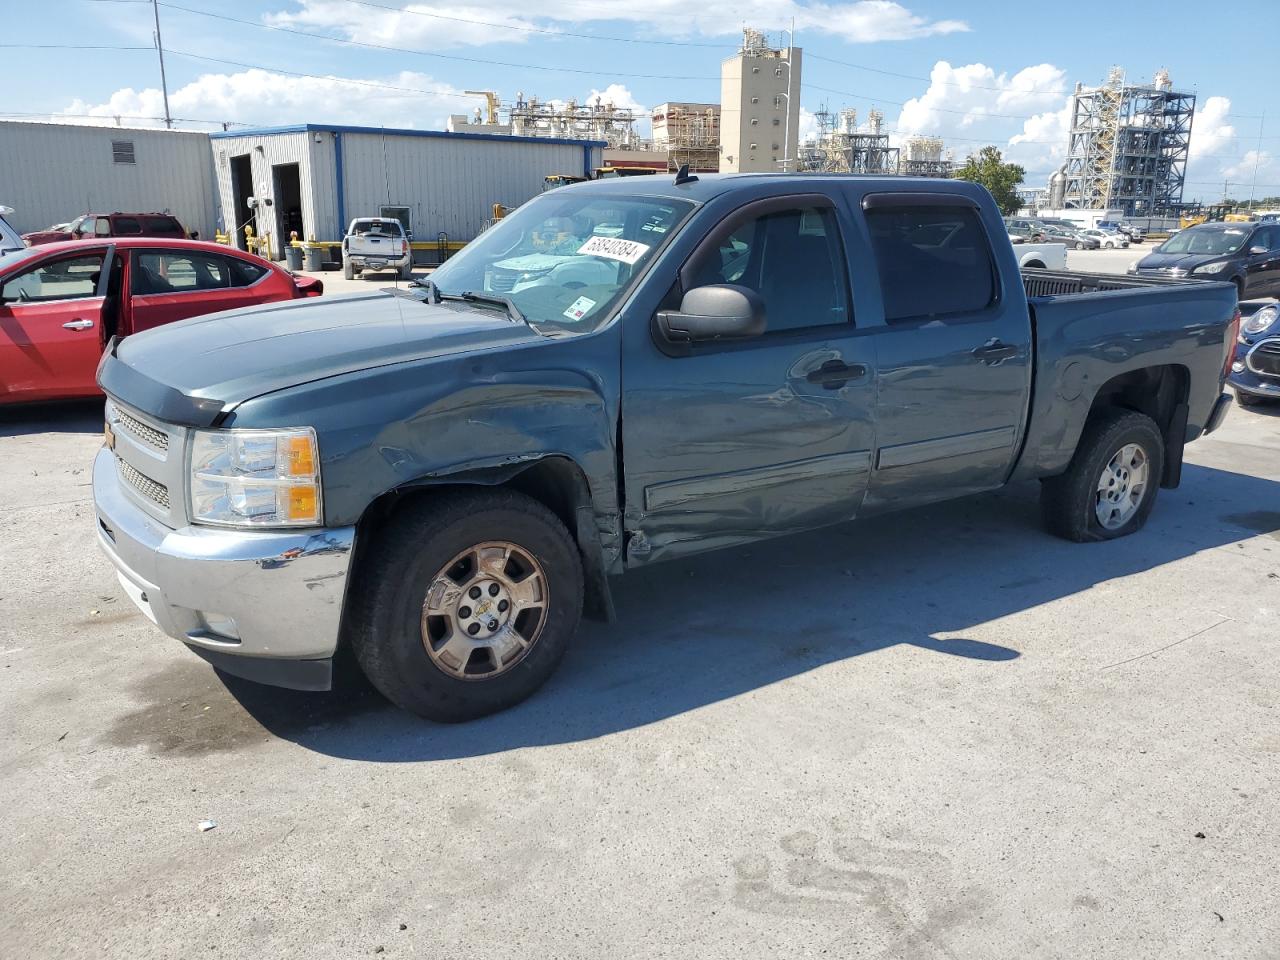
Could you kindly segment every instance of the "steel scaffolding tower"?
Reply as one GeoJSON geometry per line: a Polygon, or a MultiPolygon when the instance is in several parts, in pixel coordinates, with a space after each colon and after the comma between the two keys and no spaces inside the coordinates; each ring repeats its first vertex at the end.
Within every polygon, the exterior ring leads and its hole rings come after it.
{"type": "Polygon", "coordinates": [[[817,141],[801,148],[800,170],[810,172],[874,174],[894,174],[899,172],[899,148],[890,146],[889,135],[882,132],[883,114],[876,109],[870,110],[866,131],[858,131],[856,110],[845,109],[834,115],[825,106],[815,113],[818,129],[817,141]]]}
{"type": "Polygon", "coordinates": [[[1186,167],[1196,98],[1194,94],[1174,92],[1167,71],[1159,70],[1150,86],[1128,85],[1119,68],[1113,68],[1105,85],[1090,89],[1078,84],[1073,100],[1068,156],[1063,171],[1066,177],[1064,200],[1066,207],[1122,210],[1126,216],[1175,216],[1182,206],[1186,167]]]}

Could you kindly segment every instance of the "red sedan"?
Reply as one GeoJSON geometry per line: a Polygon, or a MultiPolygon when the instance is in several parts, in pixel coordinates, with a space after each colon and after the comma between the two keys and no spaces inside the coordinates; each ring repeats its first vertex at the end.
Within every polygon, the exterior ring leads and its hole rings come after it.
{"type": "Polygon", "coordinates": [[[317,279],[294,276],[273,263],[235,249],[209,242],[139,238],[56,242],[0,256],[0,404],[93,396],[99,393],[94,376],[102,351],[112,336],[124,336],[194,316],[259,304],[321,295],[324,286],[317,279]]]}

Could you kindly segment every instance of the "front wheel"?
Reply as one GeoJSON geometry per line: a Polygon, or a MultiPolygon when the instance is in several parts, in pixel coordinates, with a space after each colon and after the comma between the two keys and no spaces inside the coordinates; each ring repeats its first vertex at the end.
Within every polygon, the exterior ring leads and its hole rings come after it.
{"type": "Polygon", "coordinates": [[[1042,482],[1041,498],[1042,514],[1046,528],[1055,535],[1078,542],[1107,540],[1129,535],[1142,528],[1154,505],[1164,465],[1164,439],[1154,420],[1139,412],[1117,409],[1098,414],[1086,426],[1067,472],[1042,482]]]}
{"type": "Polygon", "coordinates": [[[1082,242],[1077,242],[1074,248],[1077,250],[1081,250],[1085,249],[1086,245],[1082,242]]]}
{"type": "Polygon", "coordinates": [[[583,600],[583,576],[578,552],[566,528],[545,505],[519,493],[503,490],[429,495],[404,507],[390,519],[381,538],[371,546],[354,590],[349,632],[356,658],[372,684],[397,706],[432,720],[452,723],[480,717],[516,704],[536,691],[553,673],[578,626],[583,600]]]}

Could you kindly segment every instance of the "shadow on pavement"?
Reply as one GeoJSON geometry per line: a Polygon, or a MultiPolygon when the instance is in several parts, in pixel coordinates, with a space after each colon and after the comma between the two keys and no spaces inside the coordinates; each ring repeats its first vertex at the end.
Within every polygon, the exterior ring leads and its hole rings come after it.
{"type": "Polygon", "coordinates": [[[0,437],[21,436],[48,433],[99,433],[103,432],[104,412],[104,399],[99,397],[89,399],[0,406],[0,437]]]}
{"type": "MultiPolygon", "coordinates": [[[[1240,514],[1241,506],[1280,502],[1280,483],[1188,464],[1181,489],[1163,492],[1147,528],[1136,536],[1106,543],[1073,544],[1051,538],[1038,527],[1038,485],[1025,485],[992,494],[675,562],[630,574],[614,582],[619,621],[611,625],[586,623],[556,676],[530,700],[501,714],[455,727],[431,724],[389,706],[367,687],[329,694],[295,694],[224,677],[228,692],[268,731],[325,755],[383,762],[420,761],[482,755],[516,748],[589,739],[655,722],[837,662],[899,646],[970,660],[972,670],[999,670],[1020,651],[964,637],[972,627],[1210,549],[1280,529],[1280,514],[1240,514]]],[[[1159,619],[1158,598],[1152,597],[1152,619],[1159,619]]]]}

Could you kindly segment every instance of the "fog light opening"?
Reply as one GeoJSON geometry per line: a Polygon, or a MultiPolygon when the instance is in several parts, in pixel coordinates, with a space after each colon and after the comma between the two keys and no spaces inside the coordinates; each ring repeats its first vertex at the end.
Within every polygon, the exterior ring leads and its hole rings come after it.
{"type": "Polygon", "coordinates": [[[199,615],[205,632],[237,643],[241,640],[235,620],[231,617],[220,613],[205,611],[200,611],[199,615]]]}

